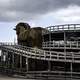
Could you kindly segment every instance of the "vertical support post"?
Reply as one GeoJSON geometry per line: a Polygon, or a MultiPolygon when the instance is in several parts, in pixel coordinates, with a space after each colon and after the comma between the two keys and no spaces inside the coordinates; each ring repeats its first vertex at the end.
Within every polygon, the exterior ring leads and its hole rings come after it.
{"type": "MultiPolygon", "coordinates": [[[[49,59],[48,61],[48,71],[52,70],[51,69],[51,63],[49,59]]],[[[49,34],[49,45],[51,41],[51,31],[49,34]]],[[[50,52],[50,56],[51,58],[51,54],[50,52]]],[[[51,47],[51,45],[48,46],[51,47]]],[[[49,51],[51,51],[50,48],[49,51]]]]}
{"type": "Polygon", "coordinates": [[[72,80],[72,76],[73,68],[74,57],[74,53],[70,53],[72,54],[72,61],[70,66],[71,76],[71,80],[72,80]]]}
{"type": "Polygon", "coordinates": [[[66,32],[64,30],[64,49],[65,59],[66,61],[66,32]]]}
{"type": "Polygon", "coordinates": [[[53,45],[52,46],[54,47],[54,40],[52,43],[53,45]]]}
{"type": "Polygon", "coordinates": [[[3,60],[3,49],[1,52],[1,63],[3,60]]]}
{"type": "Polygon", "coordinates": [[[26,60],[26,64],[27,72],[29,71],[29,66],[28,57],[26,60]]]}
{"type": "Polygon", "coordinates": [[[2,49],[1,56],[1,66],[3,66],[3,51],[2,49]]]}
{"type": "Polygon", "coordinates": [[[51,63],[52,62],[48,61],[48,71],[51,71],[51,63]]]}
{"type": "Polygon", "coordinates": [[[8,51],[6,51],[5,54],[5,67],[7,67],[7,60],[8,58],[7,57],[8,51]]]}
{"type": "Polygon", "coordinates": [[[22,70],[22,55],[20,55],[20,70],[22,70]]]}
{"type": "Polygon", "coordinates": [[[45,45],[44,37],[45,31],[44,33],[42,29],[42,48],[45,47],[46,43],[45,45]]]}
{"type": "Polygon", "coordinates": [[[77,47],[76,45],[77,49],[79,45],[78,44],[78,39],[77,42],[77,47]]]}
{"type": "Polygon", "coordinates": [[[51,31],[49,34],[49,43],[51,40],[51,31]]]}
{"type": "Polygon", "coordinates": [[[72,61],[71,64],[70,68],[71,74],[71,80],[72,80],[72,74],[73,70],[72,65],[72,61]]]}
{"type": "Polygon", "coordinates": [[[2,49],[1,58],[1,67],[2,67],[1,71],[2,73],[4,68],[3,63],[4,65],[3,61],[4,51],[2,49]]]}
{"type": "Polygon", "coordinates": [[[72,40],[70,43],[70,49],[72,45],[72,40]]]}
{"type": "Polygon", "coordinates": [[[65,61],[65,80],[66,80],[66,32],[64,30],[64,49],[65,61]]]}
{"type": "Polygon", "coordinates": [[[4,55],[4,51],[2,51],[1,57],[2,55],[1,59],[2,57],[1,61],[2,63],[1,62],[2,66],[3,67],[4,67],[4,63],[5,59],[4,55]]]}
{"type": "MultiPolygon", "coordinates": [[[[51,69],[51,64],[49,60],[48,61],[48,71],[52,70],[51,69]]],[[[49,34],[49,45],[51,41],[51,31],[49,34]]],[[[51,47],[51,45],[48,46],[51,47]]],[[[50,52],[50,49],[49,50],[50,52]]],[[[51,56],[51,55],[50,54],[50,56],[51,56]]]]}
{"type": "Polygon", "coordinates": [[[6,57],[6,66],[8,69],[8,52],[7,50],[6,57]]]}
{"type": "Polygon", "coordinates": [[[12,54],[12,67],[14,70],[14,51],[12,54]]]}

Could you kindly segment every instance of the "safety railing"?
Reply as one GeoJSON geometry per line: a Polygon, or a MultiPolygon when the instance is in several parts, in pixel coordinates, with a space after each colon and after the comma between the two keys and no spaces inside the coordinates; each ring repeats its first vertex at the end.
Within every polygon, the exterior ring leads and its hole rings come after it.
{"type": "Polygon", "coordinates": [[[80,24],[68,24],[64,25],[60,25],[50,26],[45,29],[45,32],[43,29],[42,34],[46,34],[50,32],[59,31],[72,30],[80,30],[80,24]]]}
{"type": "MultiPolygon", "coordinates": [[[[25,56],[25,57],[37,59],[46,60],[59,61],[66,62],[64,61],[69,62],[74,62],[72,61],[80,63],[80,52],[75,53],[77,52],[64,52],[50,51],[46,51],[41,49],[35,48],[30,48],[25,46],[17,45],[12,46],[14,45],[10,46],[9,45],[5,46],[7,45],[3,46],[2,44],[3,48],[3,50],[7,51],[8,52],[9,51],[10,53],[10,51],[15,53],[19,55],[25,56]]],[[[1,46],[1,45],[0,45],[0,46],[1,46]]]]}
{"type": "Polygon", "coordinates": [[[44,48],[50,47],[48,48],[55,47],[67,47],[71,48],[74,47],[79,48],[80,46],[80,41],[64,41],[66,42],[62,41],[46,41],[48,42],[43,42],[42,45],[43,49],[44,48]]]}
{"type": "Polygon", "coordinates": [[[17,43],[11,42],[0,42],[0,45],[17,45],[17,43]]]}

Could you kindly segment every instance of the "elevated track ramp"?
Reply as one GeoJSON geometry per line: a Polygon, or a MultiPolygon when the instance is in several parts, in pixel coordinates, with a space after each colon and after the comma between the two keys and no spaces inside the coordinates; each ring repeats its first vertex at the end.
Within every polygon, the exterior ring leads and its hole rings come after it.
{"type": "MultiPolygon", "coordinates": [[[[80,63],[79,57],[80,59],[80,53],[78,52],[79,53],[75,52],[65,52],[67,53],[63,52],[52,51],[48,51],[41,49],[29,47],[19,45],[10,43],[0,43],[0,48],[1,52],[4,51],[14,53],[25,57],[28,58],[39,60],[50,61],[55,61],[64,62],[64,63],[68,62],[73,64],[74,63],[80,63]]],[[[80,72],[75,72],[69,71],[65,72],[67,71],[26,71],[26,72],[19,70],[14,70],[15,73],[17,73],[25,75],[26,73],[26,78],[44,78],[49,79],[47,78],[51,79],[52,78],[53,79],[54,77],[54,80],[66,80],[64,79],[68,80],[71,79],[69,80],[73,79],[71,80],[75,79],[73,80],[77,79],[76,80],[80,79],[80,72]]],[[[12,69],[9,69],[9,70],[6,68],[5,69],[6,72],[8,70],[8,71],[12,71],[12,69]]]]}
{"type": "MultiPolygon", "coordinates": [[[[0,43],[0,49],[3,50],[4,50],[15,53],[16,54],[18,54],[26,57],[29,58],[37,59],[42,60],[52,61],[56,61],[69,62],[80,63],[80,59],[79,61],[78,58],[80,58],[80,52],[61,52],[57,51],[59,52],[55,51],[48,51],[36,48],[26,47],[27,46],[15,45],[11,44],[7,43],[9,44],[4,43],[0,43]],[[77,58],[78,59],[76,59],[76,58],[77,58]]],[[[78,49],[80,49],[79,47],[78,49]]]]}

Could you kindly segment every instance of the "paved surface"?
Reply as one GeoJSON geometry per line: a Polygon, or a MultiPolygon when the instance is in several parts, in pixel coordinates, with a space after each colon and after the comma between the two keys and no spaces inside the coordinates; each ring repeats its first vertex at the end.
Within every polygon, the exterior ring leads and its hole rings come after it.
{"type": "Polygon", "coordinates": [[[11,77],[0,75],[0,80],[80,80],[80,79],[69,79],[71,78],[63,79],[59,79],[61,78],[57,79],[25,79],[21,78],[11,77]]]}
{"type": "Polygon", "coordinates": [[[35,80],[33,79],[29,79],[17,78],[10,77],[6,76],[0,75],[0,80],[35,80]]]}

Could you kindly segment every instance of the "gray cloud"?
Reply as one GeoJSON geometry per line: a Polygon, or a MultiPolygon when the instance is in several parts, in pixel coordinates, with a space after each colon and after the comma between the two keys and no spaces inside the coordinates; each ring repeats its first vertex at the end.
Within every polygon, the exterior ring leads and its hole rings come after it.
{"type": "Polygon", "coordinates": [[[53,12],[54,10],[54,12],[63,8],[65,8],[69,6],[70,5],[78,5],[79,7],[80,3],[80,0],[1,0],[0,3],[0,21],[14,21],[25,20],[29,20],[34,19],[41,16],[46,14],[50,12],[53,12]]]}

